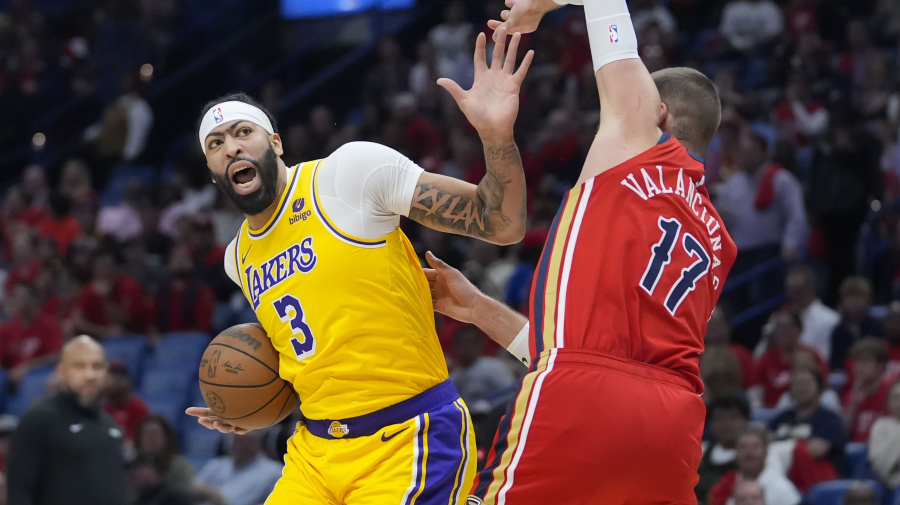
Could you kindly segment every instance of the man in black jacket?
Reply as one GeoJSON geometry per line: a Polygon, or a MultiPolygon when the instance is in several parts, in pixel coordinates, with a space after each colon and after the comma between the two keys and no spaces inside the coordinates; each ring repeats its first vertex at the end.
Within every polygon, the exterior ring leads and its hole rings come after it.
{"type": "Polygon", "coordinates": [[[125,476],[122,447],[123,433],[109,416],[100,410],[100,396],[106,383],[107,365],[104,349],[88,336],[80,336],[69,342],[63,349],[58,371],[65,384],[64,390],[56,396],[42,400],[33,405],[23,417],[13,437],[8,464],[8,483],[9,505],[123,505],[126,501],[125,476]]]}

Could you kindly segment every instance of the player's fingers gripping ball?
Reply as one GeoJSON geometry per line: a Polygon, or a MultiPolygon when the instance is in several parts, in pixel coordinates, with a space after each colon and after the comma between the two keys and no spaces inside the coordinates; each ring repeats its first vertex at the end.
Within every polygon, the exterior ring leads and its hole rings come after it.
{"type": "Polygon", "coordinates": [[[209,345],[203,355],[199,369],[200,389],[207,404],[215,413],[218,419],[238,428],[249,429],[261,429],[277,423],[285,418],[297,407],[299,400],[291,384],[279,377],[279,355],[261,326],[257,324],[240,324],[224,330],[209,345]]]}

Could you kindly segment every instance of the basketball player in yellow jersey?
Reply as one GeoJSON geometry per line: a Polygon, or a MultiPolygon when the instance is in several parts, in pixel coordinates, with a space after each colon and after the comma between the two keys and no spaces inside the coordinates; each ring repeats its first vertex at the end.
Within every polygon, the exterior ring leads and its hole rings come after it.
{"type": "MultiPolygon", "coordinates": [[[[515,72],[519,34],[514,35],[504,59],[506,33],[502,33],[488,68],[483,33],[476,40],[474,85],[468,92],[446,78],[437,82],[449,91],[484,143],[487,174],[478,186],[425,171],[396,151],[377,144],[356,142],[345,145],[326,158],[287,168],[281,159],[283,145],[270,115],[245,95],[231,95],[204,108],[198,135],[215,183],[248,217],[226,253],[226,272],[241,288],[280,355],[280,377],[292,383],[299,396],[304,417],[288,445],[284,474],[266,503],[270,505],[326,504],[361,505],[456,504],[472,485],[475,469],[475,446],[469,413],[450,380],[435,331],[429,284],[410,243],[398,226],[402,215],[434,229],[471,236],[499,244],[519,242],[525,229],[525,184],[521,160],[513,138],[520,86],[534,55],[530,51],[515,72]]],[[[187,410],[205,426],[225,432],[238,431],[208,408],[192,408],[187,410]]]]}

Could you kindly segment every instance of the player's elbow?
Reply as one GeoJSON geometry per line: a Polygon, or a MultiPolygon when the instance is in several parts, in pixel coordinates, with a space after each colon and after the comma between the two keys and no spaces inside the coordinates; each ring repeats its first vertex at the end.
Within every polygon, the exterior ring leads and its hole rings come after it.
{"type": "Polygon", "coordinates": [[[491,242],[497,245],[505,246],[517,244],[524,238],[525,232],[525,223],[523,221],[519,223],[511,223],[510,226],[505,229],[503,233],[496,235],[491,242]]]}

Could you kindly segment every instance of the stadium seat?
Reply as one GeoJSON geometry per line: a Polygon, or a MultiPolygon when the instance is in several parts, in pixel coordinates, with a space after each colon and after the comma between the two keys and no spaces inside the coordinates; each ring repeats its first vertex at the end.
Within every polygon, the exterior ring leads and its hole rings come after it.
{"type": "MultiPolygon", "coordinates": [[[[849,487],[856,481],[851,479],[822,482],[814,486],[807,492],[805,500],[813,505],[843,505],[844,501],[844,495],[849,487]]],[[[870,480],[865,481],[874,491],[879,504],[884,494],[884,490],[881,484],[875,481],[870,480]]]]}
{"type": "Polygon", "coordinates": [[[847,474],[850,478],[857,479],[869,479],[874,478],[874,472],[871,468],[868,458],[868,446],[864,443],[848,443],[845,447],[846,460],[847,466],[847,474]]]}
{"type": "Polygon", "coordinates": [[[150,411],[167,419],[173,427],[177,430],[182,426],[182,422],[187,416],[184,412],[186,406],[184,400],[175,397],[162,395],[148,396],[143,398],[150,411]]]}
{"type": "Polygon", "coordinates": [[[187,457],[192,456],[210,458],[218,456],[223,434],[215,430],[211,430],[197,423],[196,419],[192,417],[188,417],[183,420],[181,433],[183,442],[183,454],[187,457]]]}
{"type": "Polygon", "coordinates": [[[830,387],[835,390],[839,392],[843,388],[847,381],[847,374],[841,370],[836,372],[831,372],[828,377],[828,382],[830,387]]]}
{"type": "Polygon", "coordinates": [[[238,315],[238,323],[257,323],[258,319],[255,312],[252,307],[248,303],[244,308],[238,315]]]}
{"type": "Polygon", "coordinates": [[[209,335],[201,333],[170,333],[163,336],[161,340],[157,343],[153,356],[153,360],[158,364],[172,364],[189,363],[193,366],[197,366],[204,351],[211,340],[209,335]]]}
{"type": "Polygon", "coordinates": [[[129,374],[135,385],[139,385],[139,380],[141,376],[144,357],[148,354],[149,346],[147,339],[140,335],[127,335],[123,337],[103,339],[102,344],[106,351],[108,360],[120,359],[124,361],[128,368],[129,374]]]}
{"type": "Polygon", "coordinates": [[[6,396],[7,391],[6,380],[6,373],[4,369],[0,367],[0,414],[5,413],[6,411],[6,396]]]}
{"type": "Polygon", "coordinates": [[[99,199],[102,206],[110,206],[119,204],[124,196],[124,192],[125,188],[130,181],[134,179],[140,180],[144,185],[149,186],[155,181],[156,173],[153,167],[143,166],[120,166],[115,168],[111,175],[107,186],[105,190],[101,192],[99,199]]]}
{"type": "Polygon", "coordinates": [[[185,456],[185,459],[192,465],[196,472],[200,472],[200,471],[212,458],[204,456],[185,456]]]}
{"type": "Polygon", "coordinates": [[[213,321],[213,332],[217,334],[222,331],[236,324],[236,319],[237,315],[229,303],[218,303],[215,307],[213,321]]]}
{"type": "Polygon", "coordinates": [[[188,400],[188,392],[193,384],[197,379],[197,365],[182,365],[178,367],[170,366],[156,366],[152,364],[144,371],[139,392],[140,396],[147,398],[163,396],[177,400],[183,404],[188,400]]]}
{"type": "Polygon", "coordinates": [[[781,410],[775,408],[769,409],[759,408],[761,409],[756,409],[752,412],[751,417],[751,422],[763,423],[767,425],[773,418],[779,414],[781,410]]]}
{"type": "Polygon", "coordinates": [[[54,373],[55,367],[51,366],[45,366],[31,370],[22,380],[18,387],[16,394],[11,397],[8,402],[8,412],[20,417],[26,412],[33,401],[40,398],[46,394],[46,386],[50,376],[54,373]]]}

